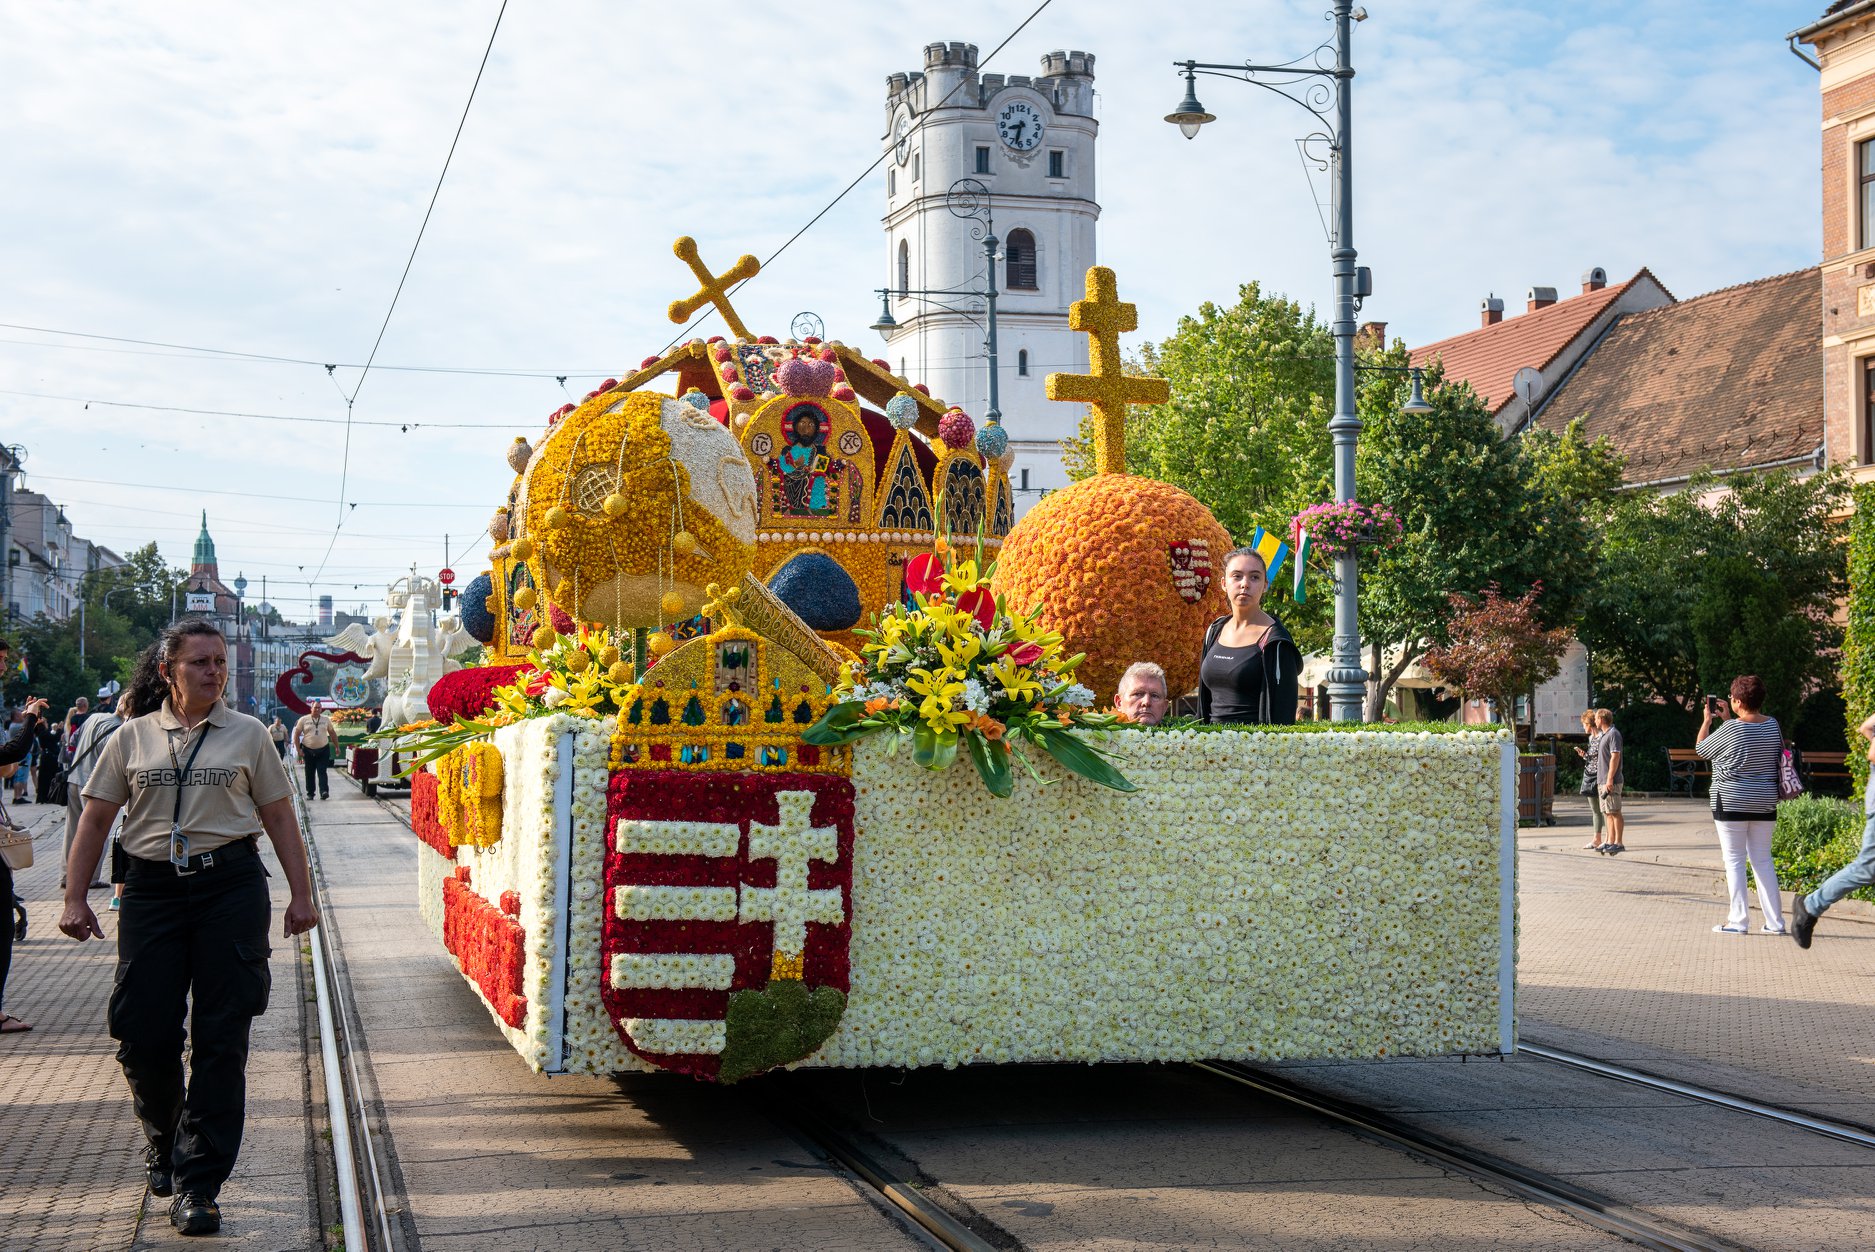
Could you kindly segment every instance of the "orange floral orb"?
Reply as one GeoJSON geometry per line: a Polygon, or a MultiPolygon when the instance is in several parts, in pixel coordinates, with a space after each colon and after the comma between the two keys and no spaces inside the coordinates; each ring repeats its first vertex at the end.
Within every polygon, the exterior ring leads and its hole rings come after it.
{"type": "Polygon", "coordinates": [[[1099,474],[1044,496],[1011,531],[998,557],[993,586],[1016,612],[1040,603],[1045,625],[1063,634],[1066,652],[1088,654],[1077,674],[1103,704],[1110,702],[1122,672],[1135,661],[1155,661],[1165,669],[1173,698],[1195,687],[1205,626],[1228,611],[1223,591],[1221,561],[1232,545],[1228,534],[1203,504],[1171,484],[1129,475],[1099,474]]]}

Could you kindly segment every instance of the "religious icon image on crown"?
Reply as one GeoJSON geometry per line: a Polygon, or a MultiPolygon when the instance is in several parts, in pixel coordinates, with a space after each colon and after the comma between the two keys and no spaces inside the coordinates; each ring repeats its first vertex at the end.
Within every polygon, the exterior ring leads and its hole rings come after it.
{"type": "Polygon", "coordinates": [[[826,448],[829,420],[817,406],[803,403],[790,410],[781,425],[788,444],[767,463],[774,489],[775,514],[797,518],[823,518],[839,512],[838,483],[845,468],[844,462],[828,456],[826,448]]]}

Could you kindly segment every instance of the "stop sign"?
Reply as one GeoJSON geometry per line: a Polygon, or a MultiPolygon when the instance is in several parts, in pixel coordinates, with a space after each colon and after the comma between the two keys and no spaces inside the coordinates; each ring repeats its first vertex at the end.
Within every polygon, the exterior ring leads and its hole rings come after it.
{"type": "Polygon", "coordinates": [[[455,577],[454,571],[448,568],[443,568],[439,573],[439,581],[446,586],[453,584],[455,577]]]}

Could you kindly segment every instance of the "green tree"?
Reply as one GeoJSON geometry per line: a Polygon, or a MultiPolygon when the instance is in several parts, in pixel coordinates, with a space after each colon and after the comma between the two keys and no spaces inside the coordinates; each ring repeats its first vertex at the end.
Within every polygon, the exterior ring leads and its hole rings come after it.
{"type": "Polygon", "coordinates": [[[42,616],[14,628],[15,659],[24,654],[28,675],[9,674],[2,689],[8,703],[16,703],[30,695],[46,695],[54,716],[60,716],[80,695],[90,697],[112,680],[126,684],[138,653],[157,637],[170,620],[172,594],[185,580],[184,572],[164,566],[154,542],[132,552],[124,565],[86,573],[77,588],[85,610],[59,622],[42,616]]]}
{"type": "MultiPolygon", "coordinates": [[[[1703,477],[1674,494],[1624,493],[1604,522],[1599,572],[1585,599],[1578,635],[1596,657],[1598,683],[1627,704],[1650,699],[1668,700],[1687,712],[1696,712],[1705,689],[1742,672],[1758,672],[1771,684],[1778,663],[1751,642],[1751,634],[1770,631],[1780,640],[1801,640],[1793,669],[1775,680],[1793,689],[1772,695],[1800,700],[1810,688],[1830,682],[1841,637],[1834,615],[1846,587],[1847,555],[1832,518],[1840,513],[1848,484],[1835,469],[1803,478],[1788,469],[1720,481],[1703,477]],[[1723,596],[1725,587],[1750,590],[1738,577],[1738,561],[1756,571],[1782,595],[1787,624],[1748,623],[1710,603],[1700,618],[1702,601],[1723,596]],[[1705,621],[1703,643],[1695,620],[1705,621]]],[[[1752,603],[1762,606],[1764,593],[1752,592],[1752,603]]]]}
{"type": "Polygon", "coordinates": [[[1848,591],[1842,654],[1842,682],[1849,753],[1848,762],[1857,797],[1865,794],[1870,767],[1865,755],[1866,741],[1857,733],[1861,722],[1875,712],[1875,483],[1864,483],[1854,487],[1847,556],[1848,591]]]}
{"type": "MultiPolygon", "coordinates": [[[[1406,531],[1399,542],[1361,561],[1360,607],[1370,678],[1364,717],[1378,721],[1394,685],[1412,662],[1450,637],[1451,595],[1476,596],[1492,585],[1514,599],[1543,584],[1540,614],[1544,627],[1569,627],[1595,574],[1599,546],[1591,517],[1605,509],[1621,464],[1605,442],[1588,443],[1576,424],[1560,435],[1506,440],[1469,385],[1443,386],[1439,367],[1427,371],[1429,414],[1403,413],[1408,378],[1399,372],[1370,371],[1363,378],[1360,408],[1363,427],[1357,462],[1357,490],[1364,500],[1390,507],[1401,516],[1406,531]]],[[[1374,364],[1404,366],[1407,353],[1398,343],[1374,364]]]]}
{"type": "Polygon", "coordinates": [[[1807,683],[1816,668],[1814,657],[1804,653],[1813,644],[1812,625],[1793,610],[1784,587],[1754,562],[1741,556],[1724,556],[1704,563],[1690,624],[1696,651],[1696,670],[1704,693],[1725,695],[1733,678],[1743,674],[1757,674],[1766,686],[1765,710],[1787,729],[1794,726],[1807,683]]]}

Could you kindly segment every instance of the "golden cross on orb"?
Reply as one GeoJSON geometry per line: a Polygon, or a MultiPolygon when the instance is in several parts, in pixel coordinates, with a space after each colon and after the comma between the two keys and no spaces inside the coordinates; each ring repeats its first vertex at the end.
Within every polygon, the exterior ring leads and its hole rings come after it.
{"type": "Polygon", "coordinates": [[[1098,265],[1087,270],[1085,281],[1086,299],[1071,304],[1070,328],[1089,334],[1090,375],[1050,373],[1045,380],[1045,393],[1050,400],[1087,402],[1096,419],[1094,432],[1097,474],[1124,474],[1124,421],[1128,404],[1164,404],[1169,398],[1168,380],[1124,375],[1118,345],[1119,333],[1137,330],[1137,307],[1133,303],[1118,301],[1116,276],[1110,268],[1098,265]]]}
{"type": "Polygon", "coordinates": [[[706,304],[713,304],[721,314],[728,328],[737,339],[752,340],[752,336],[729,302],[729,288],[735,284],[758,275],[761,263],[752,255],[742,255],[727,272],[720,276],[713,276],[709,267],[701,259],[694,238],[686,236],[676,240],[673,249],[674,254],[686,263],[700,282],[700,290],[690,297],[672,302],[668,308],[670,322],[682,324],[706,304]]]}

